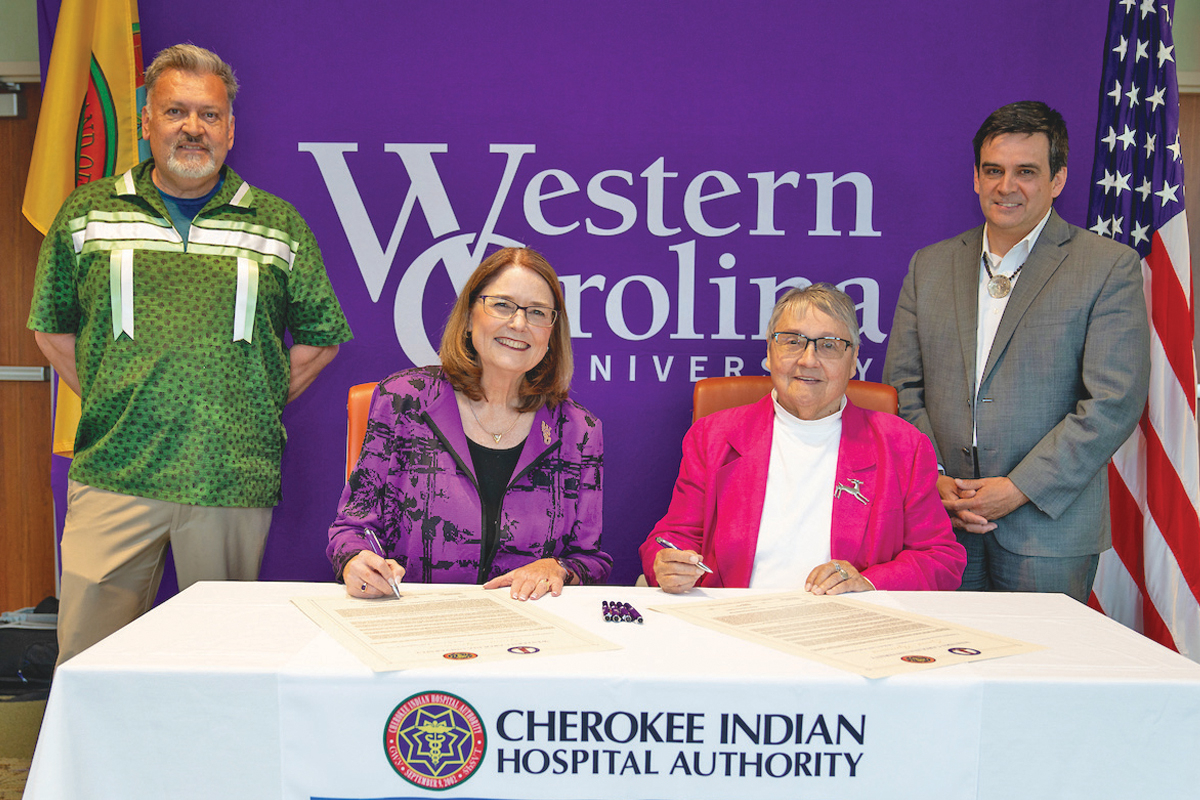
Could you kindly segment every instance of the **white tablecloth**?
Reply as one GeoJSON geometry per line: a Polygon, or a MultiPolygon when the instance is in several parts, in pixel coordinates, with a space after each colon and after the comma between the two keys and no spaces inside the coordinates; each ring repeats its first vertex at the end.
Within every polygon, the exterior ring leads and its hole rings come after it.
{"type": "Polygon", "coordinates": [[[622,646],[622,650],[491,663],[451,662],[439,669],[374,674],[291,604],[292,597],[341,594],[340,585],[288,583],[200,583],[61,667],[54,682],[25,797],[42,798],[572,798],[940,798],[1200,797],[1200,667],[1060,595],[944,593],[868,593],[859,600],[923,614],[1045,646],[1037,652],[874,680],[715,633],[648,610],[652,605],[728,596],[737,589],[670,597],[652,588],[573,587],[538,604],[622,646]],[[476,712],[487,740],[478,768],[444,791],[424,789],[403,778],[386,753],[385,730],[399,705],[425,691],[459,698],[476,712]],[[644,625],[604,623],[599,611],[602,599],[631,601],[647,619],[644,625]]]}

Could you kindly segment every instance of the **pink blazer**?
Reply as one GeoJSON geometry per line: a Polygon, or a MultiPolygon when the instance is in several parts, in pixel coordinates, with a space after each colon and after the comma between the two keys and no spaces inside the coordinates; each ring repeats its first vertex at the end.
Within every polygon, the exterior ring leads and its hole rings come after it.
{"type": "MultiPolygon", "coordinates": [[[[849,561],[880,590],[953,590],[959,587],[966,560],[964,548],[957,542],[936,489],[937,470],[932,445],[916,428],[896,416],[863,410],[848,402],[843,414],[835,485],[853,489],[855,480],[865,503],[846,490],[834,498],[830,549],[833,558],[849,561]]],[[[748,587],[764,503],[774,412],[770,395],[756,403],[722,411],[697,421],[685,435],[681,467],[668,511],[639,549],[646,578],[654,585],[653,561],[661,546],[654,541],[657,535],[700,554],[714,573],[703,577],[697,585],[707,587],[748,587]]]]}

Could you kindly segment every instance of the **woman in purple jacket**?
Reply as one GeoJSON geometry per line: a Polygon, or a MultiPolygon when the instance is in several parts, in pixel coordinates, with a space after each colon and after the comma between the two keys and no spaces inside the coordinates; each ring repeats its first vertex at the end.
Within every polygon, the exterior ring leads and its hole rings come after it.
{"type": "Polygon", "coordinates": [[[509,587],[513,597],[524,600],[561,592],[563,585],[604,582],[611,569],[612,557],[600,550],[603,446],[600,421],[567,397],[573,366],[568,323],[558,276],[541,255],[530,249],[507,248],[486,259],[468,280],[447,322],[439,353],[442,365],[404,370],[381,381],[373,395],[362,454],[342,493],[338,513],[330,529],[327,555],[351,596],[375,598],[394,593],[390,582],[484,583],[484,588],[509,587]]]}

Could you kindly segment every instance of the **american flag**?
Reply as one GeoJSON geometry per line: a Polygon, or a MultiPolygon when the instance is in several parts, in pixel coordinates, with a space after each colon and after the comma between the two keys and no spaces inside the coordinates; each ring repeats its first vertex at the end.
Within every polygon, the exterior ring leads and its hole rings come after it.
{"type": "Polygon", "coordinates": [[[1200,464],[1197,451],[1196,388],[1189,240],[1184,206],[1184,175],[1179,136],[1179,101],[1171,26],[1172,0],[1112,0],[1100,91],[1096,147],[1088,214],[1091,230],[1130,245],[1140,253],[1151,326],[1151,375],[1149,399],[1139,426],[1114,457],[1109,469],[1114,549],[1102,555],[1091,603],[1109,616],[1200,662],[1200,464]]]}

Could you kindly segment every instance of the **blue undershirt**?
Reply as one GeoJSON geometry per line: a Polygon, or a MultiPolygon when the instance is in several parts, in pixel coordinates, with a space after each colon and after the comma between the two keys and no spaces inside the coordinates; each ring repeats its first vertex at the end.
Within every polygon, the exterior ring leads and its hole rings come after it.
{"type": "Polygon", "coordinates": [[[178,198],[166,193],[161,189],[157,189],[165,204],[174,226],[182,237],[185,252],[187,248],[191,222],[195,217],[221,188],[224,181],[223,173],[211,191],[200,197],[194,198],[178,198]]]}

